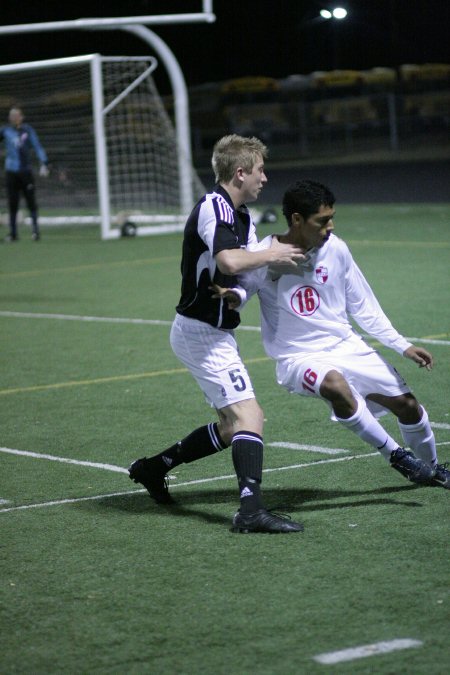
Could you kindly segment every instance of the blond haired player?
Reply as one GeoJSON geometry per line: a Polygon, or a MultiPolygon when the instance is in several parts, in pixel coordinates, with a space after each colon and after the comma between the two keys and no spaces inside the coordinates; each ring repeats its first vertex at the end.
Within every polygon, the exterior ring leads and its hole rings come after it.
{"type": "Polygon", "coordinates": [[[177,314],[172,326],[170,339],[173,350],[182,363],[189,369],[211,406],[215,407],[219,421],[196,429],[183,439],[153,457],[136,460],[129,468],[129,478],[144,485],[157,503],[169,503],[173,501],[167,489],[166,473],[183,462],[191,462],[231,446],[233,462],[239,485],[240,507],[233,520],[233,532],[300,532],[303,526],[265,510],[260,489],[263,459],[263,413],[256,400],[251,381],[240,355],[233,331],[240,322],[239,313],[228,306],[228,302],[214,296],[213,285],[232,287],[237,283],[237,274],[272,263],[279,263],[294,267],[302,255],[297,247],[274,240],[264,251],[249,252],[249,247],[257,242],[254,224],[246,204],[255,201],[267,181],[264,162],[268,150],[259,139],[230,135],[219,140],[214,147],[212,163],[217,183],[195,206],[187,221],[184,233],[181,267],[182,279],[180,300],[176,308],[177,314]]]}

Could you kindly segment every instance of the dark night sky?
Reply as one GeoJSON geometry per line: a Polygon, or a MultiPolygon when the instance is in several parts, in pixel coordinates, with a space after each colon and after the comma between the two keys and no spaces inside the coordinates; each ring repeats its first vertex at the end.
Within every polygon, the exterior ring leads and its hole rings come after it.
{"type": "MultiPolygon", "coordinates": [[[[166,42],[181,64],[188,86],[250,75],[260,75],[282,78],[294,73],[307,74],[315,70],[329,70],[333,68],[366,69],[377,66],[395,67],[405,63],[450,62],[448,30],[450,22],[450,0],[343,0],[339,3],[321,2],[313,0],[213,0],[213,10],[217,18],[215,24],[198,24],[150,27],[166,42]],[[349,10],[349,18],[341,22],[317,22],[318,10],[338,4],[349,10]]],[[[118,31],[77,31],[7,36],[0,36],[1,63],[9,63],[99,52],[105,55],[142,55],[151,52],[148,46],[136,36],[118,31]]],[[[201,11],[201,0],[156,0],[98,1],[25,0],[21,3],[3,3],[0,12],[2,25],[94,17],[126,16],[174,12],[201,11]]],[[[168,87],[164,76],[160,75],[159,86],[163,91],[168,87]]]]}

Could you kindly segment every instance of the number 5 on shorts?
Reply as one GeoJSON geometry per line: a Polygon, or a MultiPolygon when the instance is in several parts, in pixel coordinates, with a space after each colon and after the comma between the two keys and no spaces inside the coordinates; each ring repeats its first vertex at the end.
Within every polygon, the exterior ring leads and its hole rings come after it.
{"type": "Polygon", "coordinates": [[[244,379],[240,373],[240,369],[234,369],[228,372],[230,379],[234,386],[234,389],[239,392],[246,390],[246,384],[244,379]]]}
{"type": "Polygon", "coordinates": [[[302,385],[303,389],[307,390],[313,393],[314,394],[316,393],[314,389],[312,388],[315,384],[317,380],[317,374],[309,368],[305,372],[303,376],[303,380],[302,385]]]}

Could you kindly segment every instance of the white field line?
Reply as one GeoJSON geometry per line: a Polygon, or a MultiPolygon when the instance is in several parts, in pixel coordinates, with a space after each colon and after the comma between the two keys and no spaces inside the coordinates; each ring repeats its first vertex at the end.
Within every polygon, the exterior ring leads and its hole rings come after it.
{"type": "Polygon", "coordinates": [[[444,423],[442,423],[430,422],[431,427],[438,429],[450,430],[450,424],[444,423]]]}
{"type": "MultiPolygon", "coordinates": [[[[338,448],[327,448],[319,446],[307,445],[285,442],[276,442],[272,443],[264,443],[265,447],[276,447],[294,450],[300,450],[322,454],[333,455],[345,453],[349,453],[349,450],[338,448]]],[[[431,423],[431,426],[440,429],[448,429],[450,425],[431,423]]],[[[444,441],[442,442],[437,442],[435,446],[450,445],[450,441],[444,441]]]]}
{"type": "Polygon", "coordinates": [[[346,449],[336,448],[327,448],[319,446],[299,444],[295,443],[283,442],[275,442],[271,443],[265,443],[265,447],[273,447],[284,448],[294,450],[302,450],[322,454],[333,455],[345,453],[350,452],[346,449]]]}
{"type": "MultiPolygon", "coordinates": [[[[0,311],[0,316],[16,318],[26,318],[51,319],[75,321],[96,322],[151,325],[170,326],[173,321],[154,320],[134,318],[108,317],[100,317],[77,315],[56,314],[6,311],[0,311]]],[[[406,337],[407,340],[414,343],[432,344],[450,346],[450,340],[440,340],[428,338],[406,337]]],[[[238,330],[251,331],[260,332],[260,326],[240,326],[238,330]]],[[[370,338],[370,336],[362,335],[366,338],[370,338]]]]}
{"type": "MultiPolygon", "coordinates": [[[[0,509],[0,514],[14,511],[25,510],[89,501],[91,501],[129,495],[147,491],[144,489],[126,491],[85,497],[66,499],[6,508],[0,509]]],[[[262,473],[269,473],[294,469],[311,467],[319,465],[365,458],[379,456],[379,452],[375,452],[345,457],[322,460],[318,461],[266,469],[262,473]]],[[[235,474],[226,475],[194,480],[181,483],[171,486],[171,489],[180,487],[210,483],[218,481],[234,479],[236,478],[235,474]]],[[[97,465],[98,467],[102,466],[104,468],[110,465],[97,465]]],[[[122,470],[121,466],[115,468],[118,469],[122,470]]],[[[77,464],[77,459],[72,461],[77,464]]],[[[4,451],[4,448],[0,448],[0,451],[4,451]]],[[[90,466],[95,463],[89,463],[90,466]]],[[[47,458],[53,456],[44,457],[40,457],[47,458]]]]}
{"type": "MultiPolygon", "coordinates": [[[[123,473],[128,473],[128,469],[117,465],[80,460],[46,454],[3,447],[0,447],[0,452],[21,456],[25,456],[33,458],[84,466],[123,473]]],[[[319,453],[332,455],[346,453],[350,451],[346,449],[325,448],[318,446],[306,445],[284,442],[266,443],[266,447],[278,447],[297,450],[302,450],[319,453]]]]}
{"type": "Polygon", "coordinates": [[[415,647],[419,647],[423,645],[423,641],[408,639],[397,639],[370,644],[328,653],[324,653],[313,657],[316,662],[327,665],[333,665],[338,663],[352,661],[358,659],[410,648],[415,647]]]}
{"type": "Polygon", "coordinates": [[[124,473],[128,473],[127,469],[116,465],[98,463],[67,458],[32,452],[0,447],[0,452],[16,455],[26,456],[39,459],[45,459],[53,461],[97,468],[124,473]]]}
{"type": "Polygon", "coordinates": [[[133,324],[171,326],[172,321],[154,320],[149,320],[136,318],[104,317],[85,316],[58,314],[21,312],[5,311],[0,311],[0,316],[18,318],[56,319],[57,320],[89,322],[103,322],[110,323],[133,324]]]}

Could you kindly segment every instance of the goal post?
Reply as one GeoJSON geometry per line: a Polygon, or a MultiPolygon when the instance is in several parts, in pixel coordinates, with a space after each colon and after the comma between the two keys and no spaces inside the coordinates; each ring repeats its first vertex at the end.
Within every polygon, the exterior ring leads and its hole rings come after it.
{"type": "Polygon", "coordinates": [[[22,107],[26,119],[36,130],[49,158],[50,176],[46,179],[39,179],[38,196],[41,225],[96,223],[101,225],[102,239],[118,238],[124,231],[122,226],[129,224],[139,235],[182,230],[187,213],[204,189],[190,162],[178,145],[176,132],[157,89],[152,75],[158,63],[154,57],[109,57],[93,54],[83,56],[0,66],[0,106],[5,120],[10,106],[15,105],[22,107]]]}

